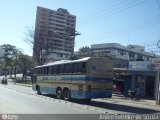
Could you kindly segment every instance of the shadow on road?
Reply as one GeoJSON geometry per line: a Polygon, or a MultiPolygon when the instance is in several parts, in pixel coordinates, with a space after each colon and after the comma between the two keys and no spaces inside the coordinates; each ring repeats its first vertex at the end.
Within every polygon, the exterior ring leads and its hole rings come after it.
{"type": "MultiPolygon", "coordinates": [[[[122,105],[118,103],[107,103],[107,99],[106,102],[101,101],[97,101],[93,100],[91,102],[87,102],[82,100],[73,99],[72,101],[71,99],[71,102],[84,105],[87,105],[100,108],[117,111],[124,112],[139,114],[144,114],[159,113],[160,111],[160,110],[155,110],[151,108],[140,108],[140,105],[139,107],[135,107],[133,103],[133,106],[126,105],[122,105]]],[[[46,94],[43,94],[43,96],[54,98],[56,98],[55,96],[46,94]]]]}
{"type": "Polygon", "coordinates": [[[125,105],[111,103],[103,102],[96,101],[92,101],[92,102],[88,104],[91,106],[98,107],[107,109],[112,110],[120,111],[125,112],[135,113],[140,114],[148,114],[160,112],[160,111],[149,108],[142,108],[133,106],[125,105]]]}

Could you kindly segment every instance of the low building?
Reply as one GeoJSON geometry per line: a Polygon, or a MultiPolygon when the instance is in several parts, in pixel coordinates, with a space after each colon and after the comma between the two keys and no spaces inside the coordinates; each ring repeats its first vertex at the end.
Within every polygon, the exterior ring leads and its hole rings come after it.
{"type": "Polygon", "coordinates": [[[159,57],[159,56],[152,53],[146,52],[145,53],[145,48],[144,46],[134,45],[123,46],[123,45],[116,43],[108,43],[104,44],[97,44],[91,45],[92,54],[95,54],[100,51],[103,52],[105,52],[107,54],[113,55],[118,59],[120,59],[130,61],[152,61],[153,58],[159,57]]]}
{"type": "Polygon", "coordinates": [[[157,88],[158,82],[157,84],[156,76],[157,72],[155,71],[157,71],[155,66],[157,65],[155,64],[150,61],[131,61],[133,62],[129,62],[129,65],[128,70],[132,73],[131,84],[131,88],[129,89],[135,90],[133,89],[137,89],[140,94],[142,97],[151,98],[156,98],[157,88]]]}

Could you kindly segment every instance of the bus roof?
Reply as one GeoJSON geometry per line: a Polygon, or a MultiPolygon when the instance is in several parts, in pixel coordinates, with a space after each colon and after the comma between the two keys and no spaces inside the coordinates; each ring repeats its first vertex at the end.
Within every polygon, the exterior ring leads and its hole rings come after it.
{"type": "Polygon", "coordinates": [[[82,62],[88,61],[91,57],[86,57],[81,59],[75,60],[62,60],[49,63],[35,67],[36,68],[48,66],[56,65],[68,63],[82,62]]]}

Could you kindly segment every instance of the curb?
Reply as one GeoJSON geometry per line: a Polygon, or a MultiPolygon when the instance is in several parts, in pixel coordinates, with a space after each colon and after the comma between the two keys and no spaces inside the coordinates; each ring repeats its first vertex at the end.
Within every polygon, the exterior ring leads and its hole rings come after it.
{"type": "Polygon", "coordinates": [[[32,85],[23,84],[17,83],[14,85],[18,85],[28,87],[32,87],[32,85]]]}
{"type": "Polygon", "coordinates": [[[141,100],[139,101],[126,99],[126,100],[119,98],[112,98],[110,99],[103,99],[103,101],[110,101],[119,102],[123,102],[124,103],[125,102],[139,104],[143,105],[156,106],[156,101],[155,103],[151,103],[144,100],[141,100]]]}

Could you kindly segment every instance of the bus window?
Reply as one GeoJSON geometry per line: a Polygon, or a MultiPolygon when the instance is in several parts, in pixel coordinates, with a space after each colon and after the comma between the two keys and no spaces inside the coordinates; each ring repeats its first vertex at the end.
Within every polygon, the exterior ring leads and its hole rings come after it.
{"type": "Polygon", "coordinates": [[[52,73],[53,71],[52,66],[50,66],[48,70],[48,74],[50,74],[50,75],[54,73],[52,73]]]}
{"type": "Polygon", "coordinates": [[[48,75],[48,73],[49,67],[45,67],[41,69],[45,69],[43,71],[43,74],[48,75]]]}
{"type": "Polygon", "coordinates": [[[64,67],[64,74],[68,74],[69,72],[69,64],[65,64],[64,67]]]}
{"type": "Polygon", "coordinates": [[[60,65],[56,65],[58,66],[55,66],[55,70],[56,74],[59,74],[59,69],[60,65]]]}
{"type": "Polygon", "coordinates": [[[45,73],[43,72],[43,68],[40,68],[40,74],[41,74],[45,73]]]}
{"type": "Polygon", "coordinates": [[[82,73],[86,73],[86,63],[84,62],[82,62],[82,73]]]}
{"type": "Polygon", "coordinates": [[[36,74],[40,74],[40,68],[37,68],[36,72],[37,70],[36,74]]]}
{"type": "Polygon", "coordinates": [[[77,73],[82,74],[86,73],[85,72],[86,66],[85,67],[85,62],[79,62],[81,63],[77,63],[77,73]]]}
{"type": "Polygon", "coordinates": [[[34,70],[35,75],[36,74],[38,74],[38,69],[36,67],[34,70]]]}
{"type": "Polygon", "coordinates": [[[52,66],[52,73],[50,74],[54,74],[52,75],[56,74],[55,66],[52,66]]]}
{"type": "Polygon", "coordinates": [[[77,73],[78,64],[77,63],[73,63],[73,69],[72,73],[75,74],[77,73]]]}
{"type": "Polygon", "coordinates": [[[81,74],[82,72],[82,63],[77,63],[77,73],[81,74]]]}
{"type": "Polygon", "coordinates": [[[73,67],[72,69],[73,65],[73,63],[70,63],[69,66],[68,70],[68,74],[72,74],[73,70],[72,71],[73,67]]]}
{"type": "Polygon", "coordinates": [[[59,70],[60,68],[59,73],[62,74],[64,73],[64,65],[60,65],[60,66],[59,70]]]}

